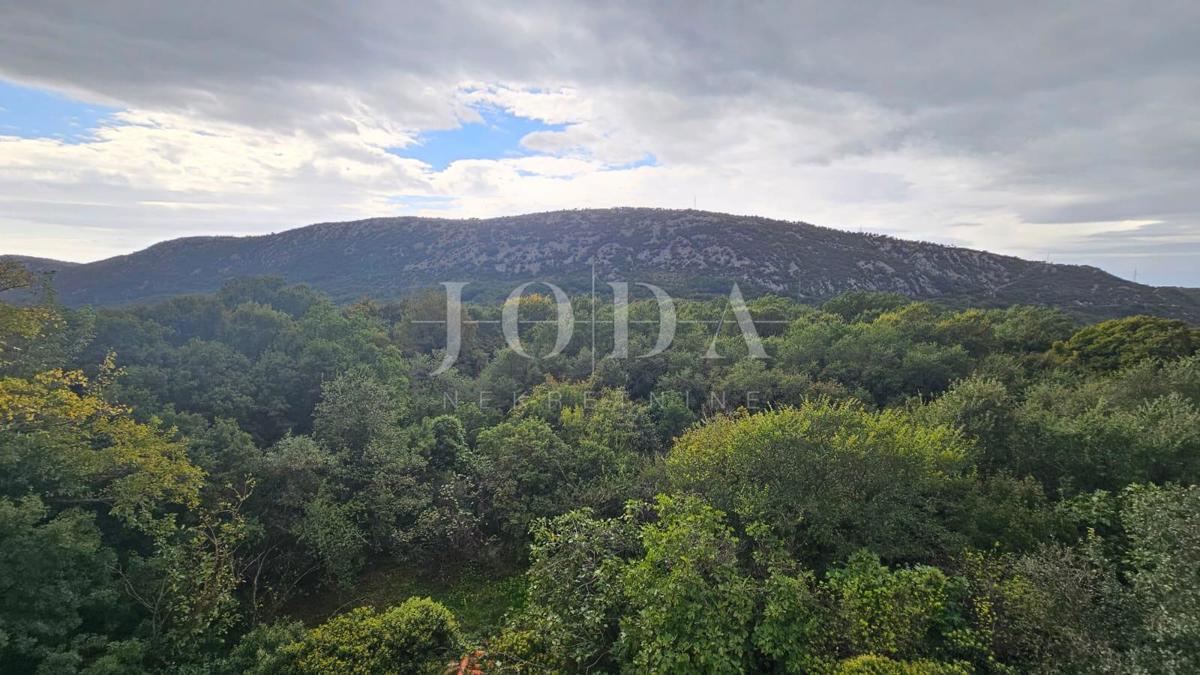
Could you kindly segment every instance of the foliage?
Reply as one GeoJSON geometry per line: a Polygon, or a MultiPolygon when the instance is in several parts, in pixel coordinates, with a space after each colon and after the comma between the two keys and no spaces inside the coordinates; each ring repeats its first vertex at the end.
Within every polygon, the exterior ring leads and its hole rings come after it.
{"type": "Polygon", "coordinates": [[[866,545],[886,557],[915,559],[931,549],[943,551],[957,542],[944,525],[928,515],[928,507],[968,465],[971,447],[952,427],[923,425],[898,411],[870,412],[851,402],[808,401],[800,406],[752,415],[718,418],[678,439],[666,462],[673,487],[703,496],[712,505],[738,515],[744,522],[762,521],[772,526],[794,555],[818,564],[839,557],[866,545]]]}
{"type": "Polygon", "coordinates": [[[211,509],[201,511],[196,524],[178,525],[171,521],[159,522],[154,530],[152,555],[133,557],[119,572],[125,593],[145,611],[147,628],[153,644],[161,648],[156,657],[170,664],[185,663],[222,646],[225,638],[237,620],[238,603],[234,593],[240,581],[242,560],[238,550],[248,535],[248,529],[240,510],[244,495],[233,502],[224,502],[211,509]]]}
{"type": "Polygon", "coordinates": [[[529,585],[525,607],[505,633],[490,646],[490,653],[501,661],[534,664],[543,669],[579,672],[615,666],[617,658],[612,649],[619,636],[619,621],[626,604],[621,591],[621,575],[627,558],[640,552],[639,535],[632,510],[620,519],[596,519],[589,510],[577,510],[549,520],[535,522],[530,550],[531,565],[527,573],[529,585]]]}
{"type": "Polygon", "coordinates": [[[19,495],[32,491],[59,500],[107,504],[112,514],[134,527],[148,528],[159,510],[169,504],[196,505],[203,473],[189,462],[184,448],[158,428],[137,422],[126,407],[109,403],[103,397],[103,385],[112,372],[111,363],[98,380],[90,381],[82,372],[57,370],[42,373],[31,379],[0,378],[0,494],[19,495]]]}
{"type": "MultiPolygon", "coordinates": [[[[262,278],[233,281],[216,294],[96,312],[60,308],[49,289],[26,293],[24,307],[0,307],[0,670],[43,673],[434,672],[602,672],[950,673],[1191,672],[1200,668],[1200,539],[1200,364],[1194,327],[1138,316],[1076,329],[1074,319],[1045,307],[952,309],[888,294],[855,293],[813,308],[776,296],[754,298],[769,359],[743,359],[745,344],[729,322],[714,336],[726,299],[681,300],[675,348],[647,358],[605,359],[578,335],[559,356],[529,362],[489,328],[499,306],[469,303],[463,353],[455,369],[436,377],[442,328],[410,321],[437,319],[446,307],[439,295],[338,306],[310,289],[262,278]],[[713,340],[724,359],[702,359],[713,340]]],[[[630,306],[631,355],[652,350],[657,304],[637,299],[630,306]]],[[[553,326],[523,326],[525,349],[544,355],[554,343],[553,326]]],[[[530,294],[520,301],[524,318],[553,318],[549,297],[530,294]]],[[[611,338],[611,308],[600,307],[597,344],[611,338]]],[[[0,284],[35,282],[1,267],[0,284]]]]}
{"type": "Polygon", "coordinates": [[[870,655],[865,655],[846,660],[839,664],[835,672],[839,675],[969,675],[972,671],[968,667],[954,663],[941,663],[929,661],[895,661],[882,656],[870,655]]]}
{"type": "Polygon", "coordinates": [[[72,638],[94,631],[101,632],[105,629],[103,614],[116,601],[117,587],[112,572],[115,556],[111,548],[104,545],[94,517],[78,509],[67,510],[51,517],[47,506],[37,496],[28,496],[16,501],[0,497],[0,584],[0,661],[13,671],[33,668],[35,664],[56,654],[60,658],[73,651],[72,638]]]}
{"type": "Polygon", "coordinates": [[[678,672],[743,673],[749,658],[749,638],[754,606],[751,583],[738,568],[737,539],[727,527],[720,512],[694,498],[660,497],[655,506],[659,521],[642,528],[643,557],[624,572],[622,583],[629,609],[621,624],[622,636],[620,648],[631,667],[638,672],[678,672]]]}
{"type": "Polygon", "coordinates": [[[461,640],[456,620],[444,606],[427,598],[413,598],[382,612],[360,606],[309,631],[302,640],[286,646],[282,649],[293,658],[297,672],[307,675],[340,675],[344,674],[387,675],[394,673],[438,673],[445,662],[456,656],[461,640]]]}
{"type": "Polygon", "coordinates": [[[1148,358],[1170,359],[1193,354],[1200,345],[1200,338],[1196,330],[1183,321],[1147,316],[1133,316],[1125,318],[1109,320],[1083,328],[1066,340],[1054,344],[1053,352],[1056,357],[1066,363],[1099,370],[1113,370],[1129,366],[1148,358]]]}
{"type": "Polygon", "coordinates": [[[562,440],[549,425],[538,419],[531,418],[518,421],[506,422],[481,432],[476,444],[480,458],[478,473],[480,483],[486,487],[493,516],[503,528],[512,533],[523,534],[534,519],[560,514],[582,505],[579,495],[589,482],[601,474],[606,457],[610,455],[607,449],[594,443],[582,443],[573,447],[562,440]]]}
{"type": "Polygon", "coordinates": [[[824,672],[830,670],[836,655],[838,637],[835,632],[835,612],[830,599],[812,572],[804,570],[791,574],[775,569],[764,582],[761,617],[753,632],[753,644],[762,659],[780,672],[791,673],[824,672]]]}
{"type": "Polygon", "coordinates": [[[829,573],[827,583],[838,609],[834,625],[852,653],[893,656],[918,654],[926,638],[943,617],[948,599],[948,582],[944,574],[936,568],[922,566],[892,571],[883,566],[873,554],[860,551],[852,555],[844,566],[829,573]]]}

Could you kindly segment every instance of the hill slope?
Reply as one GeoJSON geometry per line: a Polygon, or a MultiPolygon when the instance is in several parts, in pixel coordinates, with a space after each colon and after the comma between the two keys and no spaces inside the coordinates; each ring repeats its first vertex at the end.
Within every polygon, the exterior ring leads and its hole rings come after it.
{"type": "Polygon", "coordinates": [[[51,272],[55,272],[79,265],[79,263],[27,256],[17,255],[0,255],[0,263],[7,262],[14,262],[19,263],[24,266],[29,270],[36,273],[51,272]]]}
{"type": "Polygon", "coordinates": [[[578,291],[588,285],[593,261],[600,280],[655,281],[672,293],[727,292],[729,281],[737,280],[747,292],[773,292],[804,300],[819,300],[853,289],[893,291],[917,298],[934,298],[988,305],[1035,303],[1054,305],[1099,318],[1146,312],[1200,322],[1200,296],[1187,290],[1152,287],[1129,282],[1092,267],[1041,263],[974,250],[840,231],[806,224],[706,212],[623,208],[552,212],[482,220],[451,220],[407,217],[320,224],[266,236],[186,238],[165,242],[133,254],[59,269],[55,282],[61,300],[71,305],[111,305],[214,290],[230,277],[270,274],[313,286],[343,301],[362,296],[390,297],[445,281],[469,281],[475,284],[548,280],[578,291]]]}

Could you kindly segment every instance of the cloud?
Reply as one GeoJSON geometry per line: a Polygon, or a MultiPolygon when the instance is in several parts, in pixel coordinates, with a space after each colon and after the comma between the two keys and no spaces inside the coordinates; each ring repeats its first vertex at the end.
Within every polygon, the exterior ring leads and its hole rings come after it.
{"type": "Polygon", "coordinates": [[[613,205],[690,206],[792,219],[1092,264],[1129,277],[1128,256],[1140,256],[1140,280],[1200,285],[1200,273],[1179,261],[1179,251],[1200,251],[1200,196],[1192,185],[1200,158],[1200,43],[1195,36],[1200,10],[1194,3],[1093,2],[952,4],[759,3],[751,5],[651,3],[440,3],[436,6],[374,2],[299,7],[291,3],[40,3],[0,9],[0,78],[122,111],[93,128],[94,141],[74,144],[10,135],[0,140],[0,249],[88,260],[182,234],[271,231],[318,221],[404,213],[486,217],[542,209],[613,205]],[[490,107],[531,123],[507,152],[450,152],[434,164],[419,162],[418,142],[435,136],[465,146],[465,131],[490,107]]]}

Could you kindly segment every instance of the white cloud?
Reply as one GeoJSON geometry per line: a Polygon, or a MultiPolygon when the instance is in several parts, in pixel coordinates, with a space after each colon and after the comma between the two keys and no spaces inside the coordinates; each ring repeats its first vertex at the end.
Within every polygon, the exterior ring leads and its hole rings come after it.
{"type": "Polygon", "coordinates": [[[0,250],[90,260],[184,234],[265,232],[321,221],[403,213],[483,217],[557,208],[627,205],[703,208],[792,219],[1105,266],[1127,276],[1129,255],[1146,256],[1141,279],[1200,285],[1200,276],[1178,256],[1200,254],[1200,196],[1192,186],[1200,156],[1198,49],[1188,28],[1200,20],[1196,8],[1158,9],[1103,0],[1070,7],[1040,5],[847,8],[826,3],[695,8],[632,4],[600,5],[457,3],[438,8],[377,2],[299,12],[286,5],[232,3],[186,12],[168,3],[130,8],[81,6],[67,12],[40,5],[0,10],[0,76],[126,109],[85,143],[0,136],[0,250]],[[481,103],[565,129],[532,133],[521,141],[536,157],[457,161],[440,173],[386,151],[412,144],[420,132],[477,120],[481,103]],[[397,195],[438,199],[397,203],[397,195]],[[651,155],[656,165],[629,167],[651,155]]]}

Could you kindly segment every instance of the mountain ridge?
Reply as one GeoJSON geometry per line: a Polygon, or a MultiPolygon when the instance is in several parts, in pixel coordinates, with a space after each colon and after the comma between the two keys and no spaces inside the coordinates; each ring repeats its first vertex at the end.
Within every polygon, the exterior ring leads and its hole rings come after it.
{"type": "Polygon", "coordinates": [[[735,280],[749,293],[775,293],[814,302],[851,290],[893,291],[915,298],[993,305],[1024,303],[1048,304],[1096,318],[1148,313],[1200,322],[1200,293],[1193,289],[1147,286],[1118,278],[1094,267],[1037,262],[978,250],[833,229],[800,222],[701,211],[625,208],[545,212],[485,219],[398,217],[320,223],[268,235],[188,237],[161,242],[137,252],[91,263],[62,265],[54,277],[59,299],[69,305],[119,305],[217,289],[224,281],[241,276],[279,276],[293,283],[306,283],[344,302],[363,296],[392,297],[452,280],[490,284],[545,280],[579,291],[590,281],[593,263],[598,280],[650,281],[679,294],[725,293],[735,280]]]}
{"type": "Polygon", "coordinates": [[[54,271],[83,264],[74,262],[48,258],[13,254],[0,254],[0,262],[16,262],[21,264],[31,271],[35,272],[54,271]]]}

